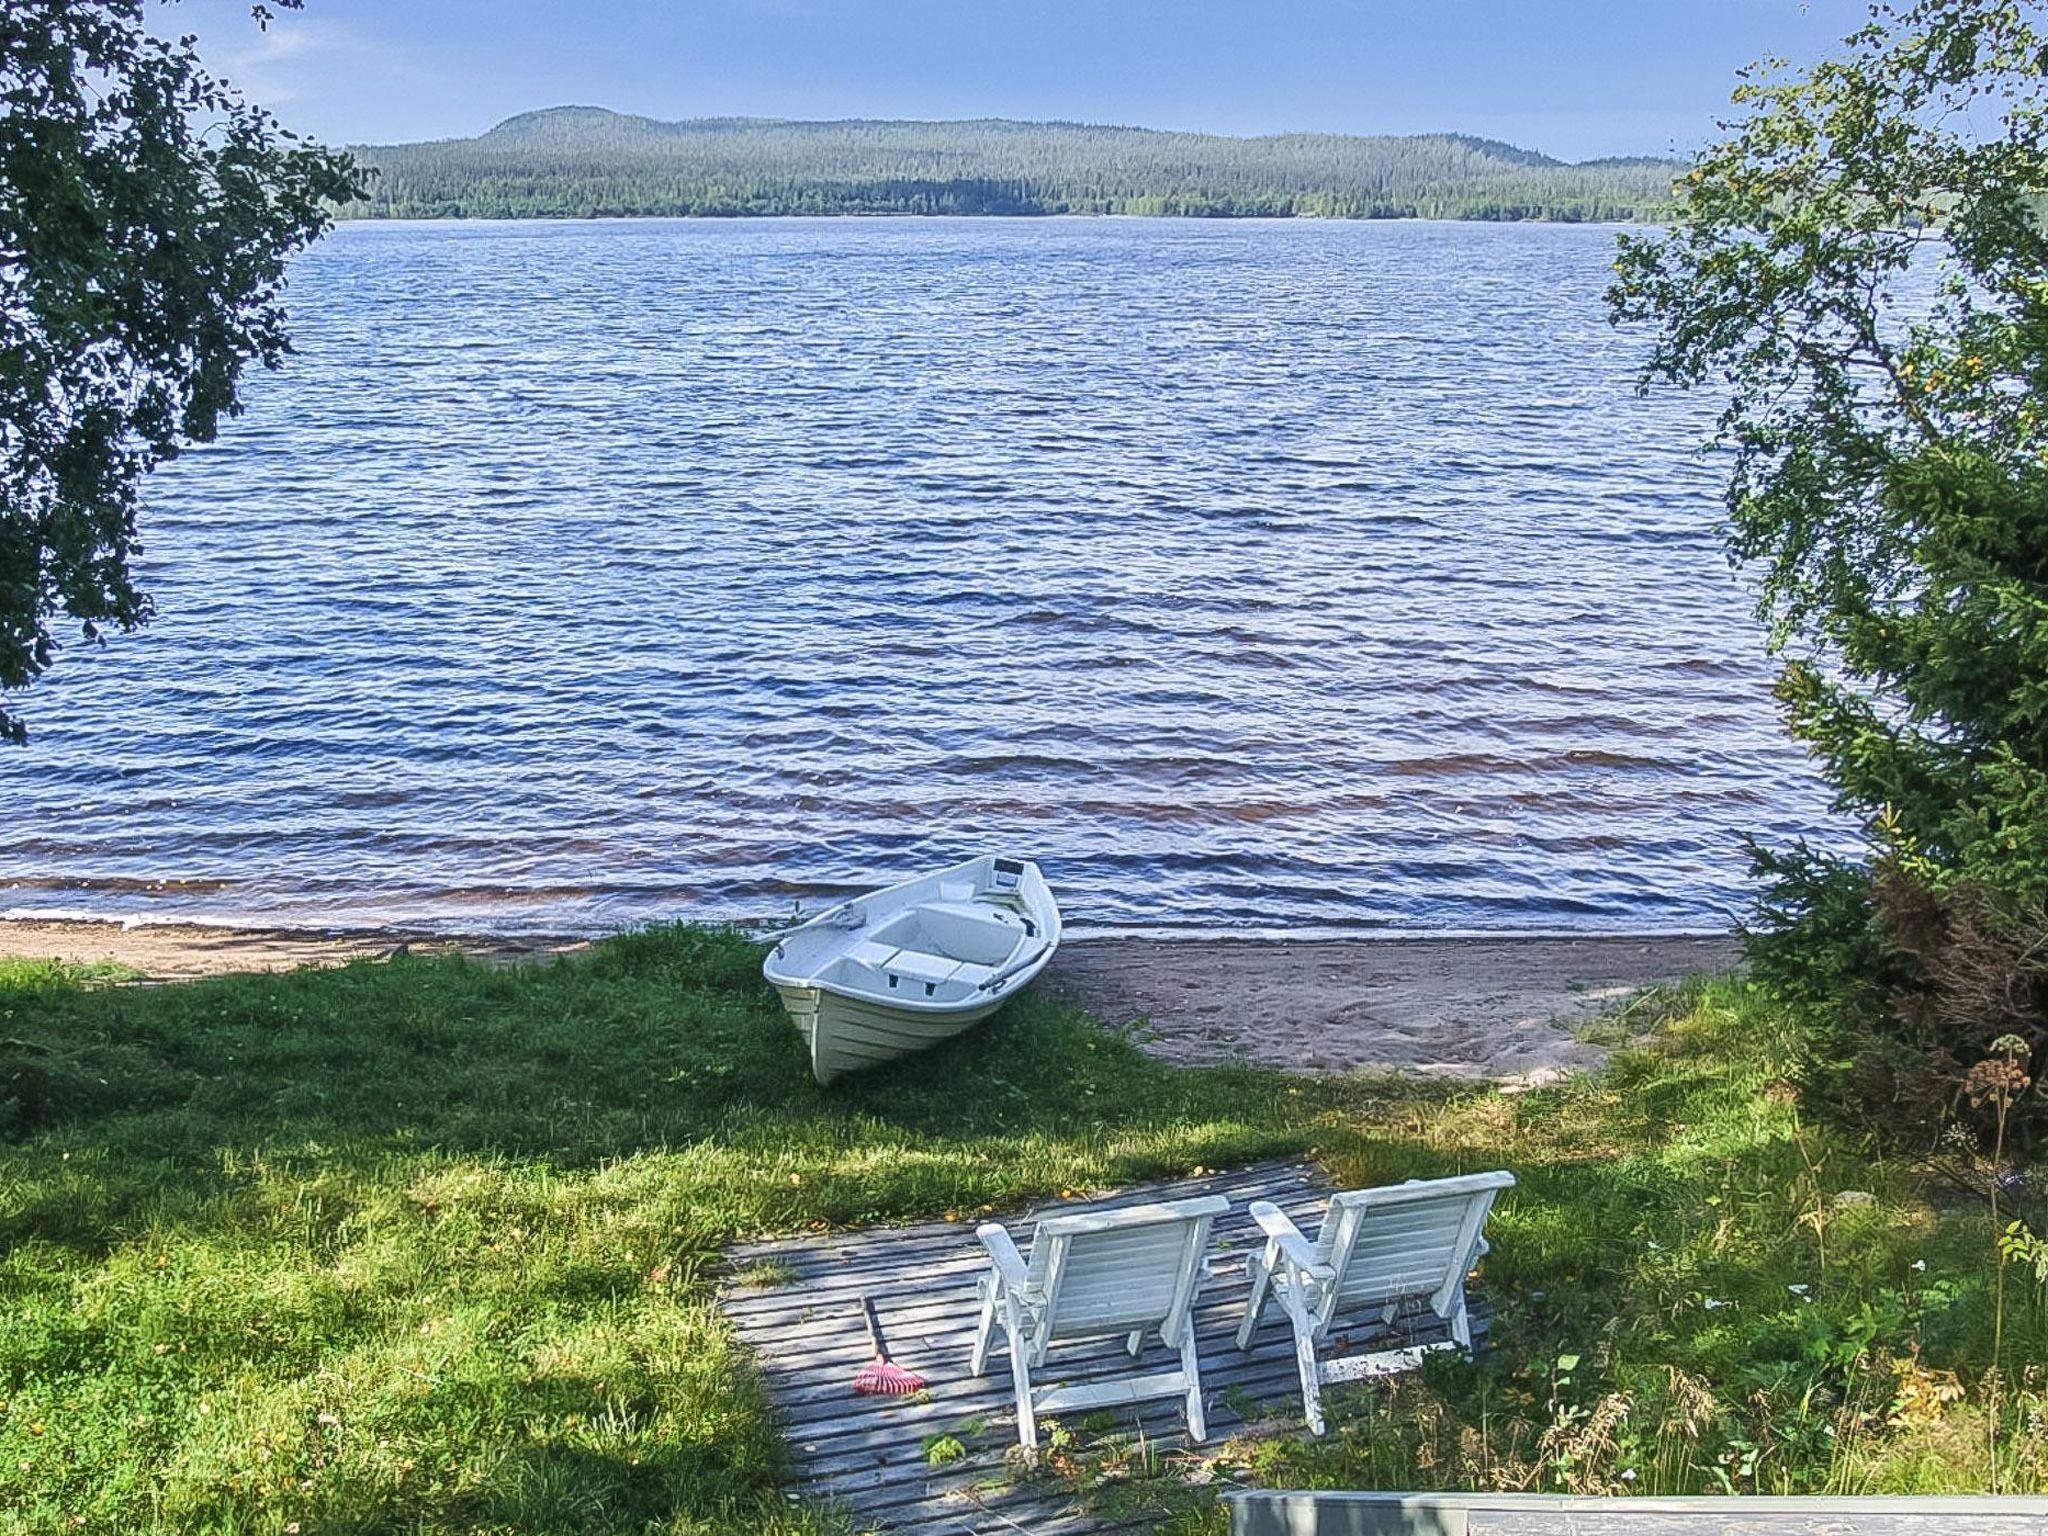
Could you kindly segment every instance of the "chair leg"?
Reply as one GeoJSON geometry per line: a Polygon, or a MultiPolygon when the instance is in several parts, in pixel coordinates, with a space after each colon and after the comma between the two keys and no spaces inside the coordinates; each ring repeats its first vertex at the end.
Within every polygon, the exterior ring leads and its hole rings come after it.
{"type": "Polygon", "coordinates": [[[1135,1359],[1140,1353],[1143,1346],[1143,1329],[1133,1330],[1126,1340],[1127,1353],[1135,1359]]]}
{"type": "Polygon", "coordinates": [[[1191,1321],[1184,1328],[1180,1348],[1182,1371],[1187,1383],[1185,1406],[1190,1442],[1198,1443],[1206,1439],[1206,1423],[1202,1388],[1199,1375],[1199,1363],[1193,1326],[1191,1321]]]}
{"type": "Polygon", "coordinates": [[[1003,1301],[1003,1323],[1008,1345],[1017,1415],[1017,1430],[1027,1463],[1036,1463],[1038,1442],[1029,1373],[1030,1342],[1023,1324],[1022,1312],[1014,1297],[1005,1294],[1003,1301]]]}
{"type": "Polygon", "coordinates": [[[984,1375],[996,1323],[999,1282],[991,1276],[984,1284],[984,1293],[971,1360],[971,1372],[976,1378],[984,1375]]]}
{"type": "Polygon", "coordinates": [[[1472,1341],[1469,1315],[1464,1295],[1461,1289],[1448,1320],[1449,1330],[1452,1338],[1465,1353],[1470,1354],[1472,1350],[1472,1341]]]}
{"type": "Polygon", "coordinates": [[[1261,1313],[1270,1290],[1272,1271],[1270,1261],[1271,1254],[1267,1252],[1253,1258],[1250,1267],[1251,1287],[1245,1314],[1236,1336],[1237,1347],[1241,1350],[1249,1349],[1261,1313]]]}
{"type": "Polygon", "coordinates": [[[1290,1288],[1283,1299],[1294,1334],[1295,1350],[1307,1424],[1312,1434],[1320,1436],[1327,1431],[1320,1396],[1320,1374],[1316,1351],[1315,1326],[1297,1292],[1290,1288]]]}

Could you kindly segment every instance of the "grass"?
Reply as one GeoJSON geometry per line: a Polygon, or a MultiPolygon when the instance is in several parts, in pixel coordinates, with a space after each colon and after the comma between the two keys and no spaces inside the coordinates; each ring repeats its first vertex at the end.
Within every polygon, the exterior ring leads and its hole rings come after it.
{"type": "Polygon", "coordinates": [[[1996,1236],[1984,1207],[1932,1203],[1912,1168],[1861,1137],[1807,1122],[1778,1066],[1789,1055],[1778,1015],[1752,989],[1723,980],[1668,995],[1605,1071],[1529,1095],[1471,1094],[1405,1118],[1406,1137],[1336,1157],[1341,1178],[1495,1161],[1516,1171],[1521,1184],[1494,1221],[1484,1289],[1499,1305],[1494,1356],[1477,1365],[1446,1359],[1390,1390],[1349,1392],[1337,1431],[1323,1443],[1284,1439],[1236,1450],[1232,1468],[1252,1481],[1303,1486],[1520,1489],[1610,1494],[2037,1492],[2048,1486],[2048,1398],[2039,1361],[2048,1358],[2048,1316],[2037,1288],[2010,1298],[2004,1354],[1992,1374],[1996,1236]],[[1995,1382],[2001,1402],[1995,1417],[1984,1406],[1995,1382]]]}
{"type": "Polygon", "coordinates": [[[1479,1366],[1445,1361],[1396,1387],[1339,1391],[1328,1440],[1267,1439],[1178,1460],[1120,1446],[1089,1424],[1062,1430],[1070,1475],[1120,1498],[1139,1490],[1178,1527],[1221,1529],[1206,1503],[1217,1482],[1716,1491],[2021,1491],[2048,1485],[2048,1404],[2031,1361],[2048,1357],[2039,1295],[2011,1278],[1997,1434],[1984,1409],[1994,1269],[1985,1213],[1930,1205],[1905,1169],[1841,1132],[1807,1125],[1780,1081],[1771,1010],[1725,982],[1634,1009],[1608,1072],[1532,1093],[1167,1067],[1070,1009],[1035,999],[900,1070],[818,1091],[745,940],[679,927],[620,937],[584,956],[511,969],[426,957],[157,987],[0,961],[0,1530],[265,1533],[825,1532],[831,1521],[783,1498],[781,1445],[756,1384],[711,1302],[706,1268],[724,1243],[760,1231],[999,1210],[1039,1195],[1311,1149],[1353,1183],[1507,1165],[1523,1182],[1497,1217],[1485,1288],[1501,1304],[1497,1350],[1479,1366]]]}

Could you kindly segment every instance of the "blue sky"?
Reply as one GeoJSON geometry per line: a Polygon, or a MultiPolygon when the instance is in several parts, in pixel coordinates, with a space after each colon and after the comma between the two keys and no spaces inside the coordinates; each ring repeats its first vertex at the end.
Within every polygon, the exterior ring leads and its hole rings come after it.
{"type": "Polygon", "coordinates": [[[1741,64],[1767,52],[1809,59],[1863,20],[1864,0],[1028,0],[314,0],[259,34],[244,0],[186,0],[160,8],[159,25],[199,33],[208,60],[296,128],[335,142],[466,136],[522,109],[577,102],[667,118],[713,115],[1063,118],[1246,134],[1306,129],[1365,133],[1452,130],[1497,137],[1568,158],[1690,150],[1710,134],[1741,64]]]}

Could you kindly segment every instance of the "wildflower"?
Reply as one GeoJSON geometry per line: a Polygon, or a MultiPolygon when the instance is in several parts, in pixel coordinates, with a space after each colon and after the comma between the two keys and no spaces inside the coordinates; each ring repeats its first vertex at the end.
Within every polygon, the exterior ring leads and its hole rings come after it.
{"type": "Polygon", "coordinates": [[[1987,1101],[2002,1108],[2018,1099],[2031,1085],[2031,1079],[2015,1060],[2009,1058],[2001,1060],[1988,1058],[1975,1064],[1964,1077],[1964,1092],[1973,1108],[1981,1108],[1987,1101]]]}
{"type": "Polygon", "coordinates": [[[1792,1284],[1787,1287],[1788,1291],[1796,1295],[1804,1297],[1809,1294],[1810,1286],[1805,1284],[1792,1284]]]}
{"type": "Polygon", "coordinates": [[[1923,1272],[1927,1269],[1927,1262],[1923,1259],[1918,1259],[1910,1266],[1914,1271],[1923,1272]]]}
{"type": "Polygon", "coordinates": [[[1702,1304],[1704,1309],[1709,1311],[1719,1309],[1731,1305],[1728,1301],[1714,1298],[1705,1298],[1702,1304]]]}

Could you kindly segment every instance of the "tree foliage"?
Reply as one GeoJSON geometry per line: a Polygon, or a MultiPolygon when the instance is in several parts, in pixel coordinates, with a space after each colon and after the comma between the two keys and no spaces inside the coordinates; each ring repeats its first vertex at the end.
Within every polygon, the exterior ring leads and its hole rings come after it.
{"type": "Polygon", "coordinates": [[[1867,834],[1862,856],[1846,859],[1804,847],[1759,852],[1771,885],[1751,936],[1755,964],[1820,1020],[1814,1076],[1897,1108],[1915,1094],[1953,1112],[1963,1076],[1999,1036],[2018,1032],[2037,1053],[2048,1043],[2048,991],[2042,984],[2048,908],[2048,238],[2040,215],[2048,185],[2048,53],[2035,6],[2011,0],[1923,0],[1879,8],[1836,57],[1798,74],[1768,63],[1749,73],[1736,97],[1747,113],[1681,180],[1682,224],[1665,236],[1624,238],[1611,299],[1617,318],[1654,321],[1658,335],[1645,380],[1726,388],[1721,437],[1731,453],[1731,553],[1756,574],[1789,722],[1867,834]]]}
{"type": "Polygon", "coordinates": [[[1643,159],[1568,164],[1499,142],[1452,135],[1381,137],[1305,134],[1244,138],[1053,122],[709,119],[667,123],[583,106],[520,114],[475,139],[357,148],[357,155],[377,173],[367,198],[350,212],[369,217],[713,216],[870,213],[933,214],[1117,213],[1138,215],[1629,219],[1652,217],[1670,205],[1674,162],[1643,159]]]}
{"type": "MultiPolygon", "coordinates": [[[[160,39],[145,29],[144,0],[9,0],[0,10],[0,689],[22,689],[49,667],[57,643],[52,626],[68,615],[88,639],[145,621],[150,604],[131,574],[140,479],[187,443],[212,439],[221,416],[237,410],[237,383],[247,361],[276,366],[289,348],[281,297],[286,259],[327,227],[326,203],[359,191],[348,157],[301,142],[201,67],[191,38],[160,39]]],[[[22,722],[0,710],[0,736],[21,740],[22,722]]]]}

